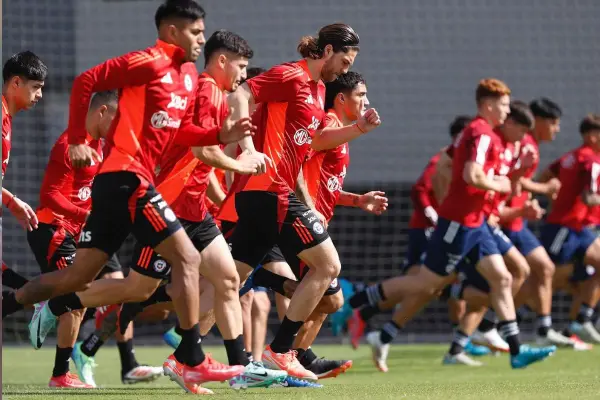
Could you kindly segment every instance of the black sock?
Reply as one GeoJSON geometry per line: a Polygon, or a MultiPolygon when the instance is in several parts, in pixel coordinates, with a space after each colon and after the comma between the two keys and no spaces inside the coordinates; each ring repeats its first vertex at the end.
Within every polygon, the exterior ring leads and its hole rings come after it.
{"type": "Polygon", "coordinates": [[[371,286],[360,292],[355,294],[354,296],[349,299],[349,303],[352,308],[358,308],[364,305],[368,304],[372,306],[376,306],[380,302],[386,299],[383,289],[382,284],[376,284],[378,285],[371,286]]]}
{"type": "Polygon", "coordinates": [[[90,308],[87,308],[83,318],[81,324],[82,325],[88,321],[96,318],[96,308],[94,307],[90,308]]]}
{"type": "Polygon", "coordinates": [[[576,322],[583,324],[590,321],[594,311],[592,307],[585,303],[582,303],[580,307],[579,312],[576,318],[576,322]]]}
{"type": "Polygon", "coordinates": [[[317,356],[310,347],[306,350],[302,349],[295,349],[298,353],[298,359],[303,366],[306,367],[310,365],[316,358],[317,360],[317,356]]]}
{"type": "Polygon", "coordinates": [[[456,355],[463,352],[469,340],[469,336],[459,329],[456,329],[454,335],[449,352],[450,355],[456,355]]]}
{"type": "Polygon", "coordinates": [[[60,316],[68,312],[84,308],[78,296],[74,293],[70,293],[65,295],[56,297],[48,301],[48,306],[53,315],[60,316]]]}
{"type": "Polygon", "coordinates": [[[569,327],[565,328],[562,332],[563,336],[564,336],[568,338],[569,338],[573,335],[572,332],[571,332],[569,327]]]}
{"type": "Polygon", "coordinates": [[[104,343],[100,336],[98,336],[95,332],[85,339],[81,346],[81,351],[89,357],[94,357],[97,352],[104,343]]]}
{"type": "Polygon", "coordinates": [[[158,287],[154,293],[145,301],[138,303],[144,308],[150,306],[150,305],[172,301],[171,297],[167,294],[167,285],[163,285],[158,287]]]}
{"type": "Polygon", "coordinates": [[[550,315],[539,315],[537,318],[537,334],[540,336],[544,337],[548,335],[548,331],[549,331],[552,325],[552,320],[550,315]]]}
{"type": "Polygon", "coordinates": [[[261,286],[266,287],[282,295],[286,295],[284,288],[284,283],[289,279],[279,275],[267,270],[264,268],[260,268],[254,273],[253,278],[253,283],[257,286],[261,286]]]}
{"type": "Polygon", "coordinates": [[[252,362],[254,361],[253,356],[251,352],[247,352],[246,350],[246,355],[249,361],[252,362]]]}
{"type": "Polygon", "coordinates": [[[279,353],[287,353],[291,349],[294,340],[297,333],[303,325],[303,321],[293,321],[289,319],[285,316],[280,326],[278,331],[271,344],[271,348],[274,352],[279,353]]]}
{"type": "Polygon", "coordinates": [[[182,340],[179,346],[174,353],[174,355],[177,361],[191,367],[194,367],[200,364],[206,359],[200,343],[201,339],[198,323],[191,328],[186,330],[186,329],[181,328],[181,332],[182,340]]]}
{"type": "Polygon", "coordinates": [[[518,355],[520,351],[520,347],[519,330],[517,322],[513,320],[514,321],[502,321],[498,324],[498,328],[499,332],[504,339],[508,344],[510,348],[510,352],[512,356],[518,355]]]}
{"type": "Polygon", "coordinates": [[[181,336],[183,331],[180,326],[178,321],[177,320],[174,331],[181,336]]]}
{"type": "Polygon", "coordinates": [[[381,312],[381,311],[378,305],[373,306],[371,305],[366,305],[359,310],[359,313],[361,317],[365,322],[372,318],[374,316],[381,312]]]}
{"type": "Polygon", "coordinates": [[[15,292],[11,291],[2,291],[2,319],[6,318],[5,317],[23,309],[25,307],[18,303],[16,299],[15,292]]]}
{"type": "Polygon", "coordinates": [[[229,340],[224,340],[224,344],[227,352],[228,360],[229,365],[240,365],[247,366],[250,362],[249,358],[248,358],[244,348],[243,336],[239,335],[237,338],[229,340]]]}
{"type": "Polygon", "coordinates": [[[380,332],[380,339],[382,343],[386,344],[392,342],[402,328],[393,321],[390,321],[385,324],[380,332]]]}
{"type": "Polygon", "coordinates": [[[133,341],[134,340],[130,339],[124,342],[117,342],[121,363],[121,373],[125,374],[132,370],[139,365],[135,357],[135,352],[133,348],[133,341]]]}
{"type": "Polygon", "coordinates": [[[52,377],[58,377],[64,375],[69,371],[69,362],[73,349],[73,347],[63,348],[56,346],[56,350],[54,367],[52,377]]]}
{"type": "Polygon", "coordinates": [[[484,333],[489,331],[495,328],[496,326],[495,315],[492,311],[488,311],[482,320],[477,329],[481,332],[484,333]]]}
{"type": "Polygon", "coordinates": [[[28,279],[20,275],[14,271],[10,269],[2,270],[2,285],[9,287],[15,290],[19,289],[27,283],[28,279]]]}

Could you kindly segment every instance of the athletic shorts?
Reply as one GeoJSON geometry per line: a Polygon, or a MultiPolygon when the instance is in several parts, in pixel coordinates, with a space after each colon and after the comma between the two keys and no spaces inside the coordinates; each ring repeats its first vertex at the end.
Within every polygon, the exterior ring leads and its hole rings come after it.
{"type": "Polygon", "coordinates": [[[569,280],[573,283],[579,283],[584,282],[590,279],[594,276],[596,272],[594,268],[590,265],[585,265],[581,262],[577,262],[573,268],[573,272],[569,280]]]}
{"type": "MultiPolygon", "coordinates": [[[[131,269],[142,275],[159,280],[166,280],[170,279],[171,267],[167,261],[154,251],[151,246],[143,246],[139,242],[135,245],[132,258],[131,269]]],[[[180,222],[196,249],[201,252],[213,242],[213,240],[221,234],[212,216],[207,213],[205,219],[201,222],[194,222],[181,219],[180,222]]]]}
{"type": "MultiPolygon", "coordinates": [[[[74,260],[77,248],[77,243],[74,237],[62,227],[43,223],[38,223],[38,229],[27,232],[27,239],[42,273],[52,272],[66,268],[72,264],[74,260]]],[[[113,254],[98,276],[100,277],[107,273],[122,271],[122,268],[115,253],[113,254]]]]}
{"type": "MultiPolygon", "coordinates": [[[[261,261],[260,265],[263,265],[274,262],[286,262],[286,261],[279,247],[276,245],[270,249],[261,261]]],[[[228,221],[221,221],[221,229],[224,237],[227,242],[230,249],[231,250],[232,245],[230,239],[236,227],[236,223],[228,221]]]]}
{"type": "Polygon", "coordinates": [[[79,246],[83,248],[97,248],[111,255],[117,251],[131,232],[140,245],[154,248],[182,227],[174,213],[152,184],[134,173],[124,171],[100,174],[94,180],[92,188],[92,209],[79,238],[79,246]]]}
{"type": "Polygon", "coordinates": [[[428,242],[433,230],[432,228],[421,229],[419,228],[410,228],[408,232],[408,247],[403,267],[403,271],[412,266],[423,264],[427,250],[428,242]]]}
{"type": "Polygon", "coordinates": [[[427,252],[424,263],[427,268],[438,275],[444,277],[456,272],[468,275],[473,271],[481,258],[495,254],[500,254],[497,242],[486,222],[477,227],[467,227],[455,222],[440,218],[436,227],[429,241],[427,252]]]}
{"type": "Polygon", "coordinates": [[[505,234],[500,227],[492,227],[486,223],[495,241],[499,251],[503,257],[510,249],[514,247],[513,243],[511,241],[505,234]]]}
{"type": "Polygon", "coordinates": [[[539,240],[527,226],[524,226],[520,231],[514,231],[507,229],[502,230],[515,246],[524,256],[528,256],[532,251],[541,246],[541,244],[539,240]]]}
{"type": "Polygon", "coordinates": [[[299,200],[294,193],[290,193],[284,197],[275,193],[262,191],[246,191],[235,194],[235,203],[238,219],[235,230],[230,237],[230,241],[233,259],[243,262],[254,268],[259,265],[270,249],[277,245],[286,253],[290,251],[296,255],[307,249],[317,246],[329,238],[328,232],[320,222],[314,212],[299,200]]]}
{"type": "Polygon", "coordinates": [[[595,233],[589,229],[585,228],[578,231],[564,226],[553,224],[547,224],[542,227],[541,234],[541,242],[550,256],[551,260],[558,266],[568,264],[575,264],[582,263],[587,250],[596,239],[597,237],[595,233]]]}

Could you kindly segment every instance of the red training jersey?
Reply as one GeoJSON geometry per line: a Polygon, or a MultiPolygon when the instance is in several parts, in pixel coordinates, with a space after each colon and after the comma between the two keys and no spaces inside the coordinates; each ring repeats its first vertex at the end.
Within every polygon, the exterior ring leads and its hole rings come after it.
{"type": "MultiPolygon", "coordinates": [[[[68,132],[64,132],[57,140],[51,149],[49,161],[47,166],[40,191],[40,202],[36,213],[40,222],[63,227],[72,235],[77,237],[83,225],[91,208],[91,186],[100,166],[96,164],[83,168],[73,168],[68,153],[68,132]]],[[[102,155],[102,145],[100,140],[93,140],[89,134],[86,144],[102,155]]]]}
{"type": "Polygon", "coordinates": [[[240,176],[235,185],[236,191],[267,191],[286,196],[295,189],[297,178],[302,164],[308,154],[314,133],[319,129],[325,114],[323,110],[323,100],[325,96],[325,86],[321,80],[317,82],[311,79],[306,60],[278,65],[266,72],[246,81],[258,106],[253,115],[253,120],[258,129],[254,139],[255,148],[270,157],[275,166],[268,168],[266,173],[258,176],[240,176]]]}
{"type": "Polygon", "coordinates": [[[580,230],[588,223],[587,219],[590,208],[582,200],[583,191],[590,191],[598,194],[598,188],[600,172],[600,156],[593,151],[589,146],[584,145],[567,153],[550,165],[549,169],[560,181],[562,186],[556,198],[552,204],[551,210],[547,217],[546,221],[551,224],[559,224],[575,230],[580,230]]]}
{"type": "Polygon", "coordinates": [[[75,79],[70,100],[69,129],[69,144],[78,144],[85,143],[85,121],[92,92],[120,89],[118,111],[107,138],[107,155],[99,173],[122,171],[130,171],[153,183],[157,164],[165,149],[172,143],[189,146],[204,146],[218,144],[219,126],[202,127],[194,125],[193,119],[197,73],[195,64],[185,61],[183,49],[158,40],[155,46],[111,59],[83,73],[75,79]]]}
{"type": "Polygon", "coordinates": [[[428,207],[432,207],[436,212],[439,206],[435,197],[432,183],[432,179],[435,174],[437,165],[441,156],[441,152],[437,152],[429,161],[419,178],[412,187],[411,192],[411,199],[413,206],[413,210],[409,224],[409,228],[414,229],[425,229],[434,225],[430,221],[425,215],[424,210],[428,207]]]}
{"type": "Polygon", "coordinates": [[[503,146],[499,137],[494,131],[491,125],[480,116],[470,122],[454,143],[452,170],[452,180],[447,194],[439,209],[439,216],[449,220],[457,222],[467,227],[477,227],[483,223],[483,210],[487,197],[487,191],[470,186],[463,178],[463,171],[467,162],[474,162],[480,165],[488,176],[495,174],[498,167],[503,146]]]}
{"type": "MultiPolygon", "coordinates": [[[[513,143],[507,142],[504,138],[500,130],[496,128],[495,132],[498,136],[501,147],[499,150],[499,160],[495,170],[494,174],[498,176],[509,176],[515,167],[516,163],[517,154],[516,150],[517,146],[513,143]]],[[[499,193],[490,191],[487,195],[486,202],[484,206],[484,216],[494,215],[498,216],[500,208],[505,205],[510,196],[510,193],[499,193]]]]}
{"type": "MultiPolygon", "coordinates": [[[[303,176],[307,185],[309,194],[314,203],[316,209],[325,217],[326,221],[330,221],[333,216],[334,210],[340,195],[350,160],[348,142],[333,149],[313,153],[303,166],[303,176]]],[[[337,128],[344,126],[337,116],[334,111],[330,110],[325,117],[325,125],[330,127],[337,128]]]]}
{"type": "Polygon", "coordinates": [[[2,96],[2,178],[4,178],[9,161],[11,146],[12,122],[12,118],[9,113],[8,105],[4,96],[2,96]]]}

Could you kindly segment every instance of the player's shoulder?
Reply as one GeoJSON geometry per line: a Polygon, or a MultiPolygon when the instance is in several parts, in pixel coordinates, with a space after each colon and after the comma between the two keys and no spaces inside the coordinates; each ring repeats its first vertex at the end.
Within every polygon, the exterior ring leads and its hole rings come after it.
{"type": "Polygon", "coordinates": [[[293,80],[300,80],[304,82],[306,81],[304,68],[301,65],[302,60],[299,61],[289,62],[276,65],[271,68],[270,73],[278,75],[282,82],[285,82],[293,80]]]}
{"type": "Polygon", "coordinates": [[[205,73],[203,73],[197,76],[197,91],[199,92],[208,91],[212,92],[213,91],[220,90],[217,85],[215,79],[209,75],[205,73]]]}
{"type": "Polygon", "coordinates": [[[469,136],[475,137],[483,135],[496,135],[493,129],[489,123],[484,119],[480,117],[477,117],[470,122],[464,129],[464,135],[469,136]]]}

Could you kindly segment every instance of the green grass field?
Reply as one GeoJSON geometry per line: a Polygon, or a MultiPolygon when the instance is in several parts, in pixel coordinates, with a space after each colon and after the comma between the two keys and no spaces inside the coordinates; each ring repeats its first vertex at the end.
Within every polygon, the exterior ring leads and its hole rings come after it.
{"type": "MultiPolygon", "coordinates": [[[[353,358],[354,367],[339,378],[323,380],[324,389],[255,389],[238,393],[219,383],[206,385],[215,391],[215,398],[274,399],[358,399],[362,400],[383,399],[424,399],[465,400],[474,399],[497,400],[566,399],[585,400],[600,399],[600,348],[586,353],[562,350],[544,362],[523,370],[515,371],[509,368],[507,356],[483,358],[487,366],[480,368],[456,367],[443,367],[440,360],[447,346],[437,345],[393,346],[390,356],[390,371],[386,374],[376,371],[372,365],[368,347],[364,346],[357,351],[341,345],[314,347],[317,354],[331,358],[353,358]]],[[[91,391],[55,391],[47,388],[55,353],[52,348],[35,351],[27,347],[3,349],[2,390],[4,399],[46,399],[50,400],[65,399],[125,400],[144,399],[168,400],[180,398],[183,392],[165,377],[153,383],[125,386],[120,383],[119,360],[116,347],[106,347],[97,354],[97,382],[103,388],[91,391]]],[[[136,354],[139,362],[161,365],[169,351],[166,347],[137,347],[136,354]]],[[[222,346],[208,349],[219,360],[226,360],[222,346]]]]}

